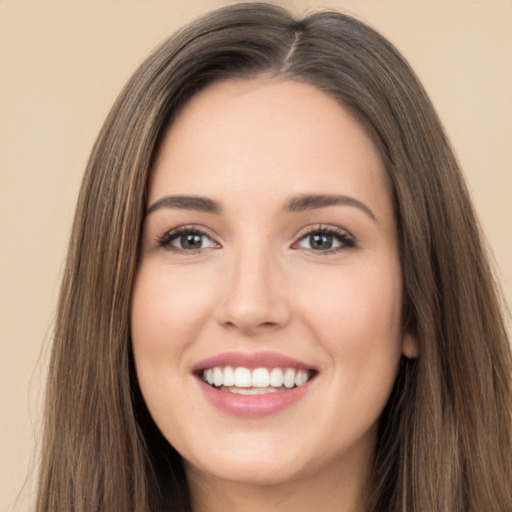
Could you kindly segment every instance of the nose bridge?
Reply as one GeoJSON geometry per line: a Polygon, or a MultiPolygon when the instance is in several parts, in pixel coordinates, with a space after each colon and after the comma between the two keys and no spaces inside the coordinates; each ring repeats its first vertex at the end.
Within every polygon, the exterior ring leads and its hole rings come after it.
{"type": "Polygon", "coordinates": [[[283,286],[283,274],[280,270],[279,260],[278,256],[267,241],[254,237],[249,237],[245,242],[234,249],[229,259],[226,271],[226,284],[224,300],[219,305],[219,321],[226,326],[235,327],[246,333],[252,334],[262,329],[277,328],[286,324],[289,319],[290,313],[287,295],[283,286]]]}

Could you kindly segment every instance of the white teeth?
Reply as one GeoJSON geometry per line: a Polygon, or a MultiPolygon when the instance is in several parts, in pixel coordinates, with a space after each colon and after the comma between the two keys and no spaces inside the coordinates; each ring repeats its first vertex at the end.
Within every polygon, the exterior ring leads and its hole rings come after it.
{"type": "Polygon", "coordinates": [[[239,394],[246,395],[255,395],[264,394],[268,392],[268,390],[266,389],[260,388],[256,388],[252,387],[254,388],[242,388],[238,389],[239,394]]]}
{"type": "Polygon", "coordinates": [[[306,383],[309,377],[307,371],[302,369],[296,373],[295,378],[295,384],[296,386],[300,386],[306,383]]]}
{"type": "Polygon", "coordinates": [[[209,368],[203,371],[202,377],[205,382],[218,388],[223,387],[228,391],[236,393],[240,392],[243,394],[258,394],[262,393],[273,392],[280,388],[284,387],[288,389],[304,385],[310,378],[311,374],[307,370],[303,369],[298,370],[293,368],[287,368],[283,370],[282,368],[257,368],[253,370],[243,367],[236,367],[226,366],[209,368]]]}
{"type": "Polygon", "coordinates": [[[284,381],[283,373],[281,369],[279,368],[273,368],[270,374],[270,385],[273,387],[280,387],[283,385],[284,381]]]}
{"type": "Polygon", "coordinates": [[[295,383],[295,370],[289,368],[285,371],[284,378],[284,385],[286,388],[290,388],[294,387],[295,383]]]}
{"type": "Polygon", "coordinates": [[[235,386],[240,388],[243,387],[251,387],[252,381],[251,371],[249,369],[242,367],[237,367],[234,373],[235,386]]]}
{"type": "Polygon", "coordinates": [[[257,395],[262,394],[273,393],[277,391],[277,389],[271,387],[265,388],[239,388],[232,386],[234,387],[229,387],[221,390],[236,394],[249,395],[257,395]]]}
{"type": "Polygon", "coordinates": [[[268,370],[265,368],[258,368],[252,371],[252,386],[256,388],[265,388],[269,386],[270,382],[270,378],[268,370]]]}
{"type": "Polygon", "coordinates": [[[213,377],[214,385],[218,387],[222,385],[223,383],[223,371],[218,367],[214,367],[213,372],[213,377]]]}
{"type": "Polygon", "coordinates": [[[226,386],[234,386],[235,384],[235,380],[233,367],[228,366],[224,368],[223,381],[223,385],[226,386]]]}

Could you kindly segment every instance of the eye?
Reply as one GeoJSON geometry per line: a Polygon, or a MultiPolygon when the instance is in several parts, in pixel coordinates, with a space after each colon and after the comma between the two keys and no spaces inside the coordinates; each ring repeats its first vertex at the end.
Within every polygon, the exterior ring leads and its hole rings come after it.
{"type": "Polygon", "coordinates": [[[305,234],[296,242],[292,248],[299,248],[317,252],[330,253],[336,252],[343,249],[355,247],[355,240],[346,232],[338,228],[328,227],[321,227],[310,231],[305,234]]]}
{"type": "Polygon", "coordinates": [[[218,245],[212,238],[202,231],[195,228],[184,227],[168,232],[158,241],[160,246],[172,251],[181,252],[189,252],[218,247],[218,245]]]}

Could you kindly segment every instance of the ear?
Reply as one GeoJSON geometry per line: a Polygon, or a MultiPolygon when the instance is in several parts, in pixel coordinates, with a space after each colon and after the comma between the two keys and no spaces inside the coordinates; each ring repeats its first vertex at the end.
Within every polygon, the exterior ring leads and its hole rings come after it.
{"type": "Polygon", "coordinates": [[[417,336],[408,330],[404,335],[402,343],[402,351],[403,355],[409,359],[414,359],[418,357],[420,352],[419,342],[417,336]]]}

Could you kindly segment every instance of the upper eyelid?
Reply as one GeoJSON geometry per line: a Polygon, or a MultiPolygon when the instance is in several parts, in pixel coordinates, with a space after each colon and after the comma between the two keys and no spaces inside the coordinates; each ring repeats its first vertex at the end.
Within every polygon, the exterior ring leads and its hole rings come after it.
{"type": "Polygon", "coordinates": [[[156,242],[159,246],[166,245],[162,243],[167,236],[172,240],[176,236],[186,233],[196,233],[209,238],[217,245],[221,246],[219,239],[216,235],[211,233],[211,230],[202,225],[192,224],[186,224],[169,229],[158,233],[155,238],[156,242]]]}
{"type": "Polygon", "coordinates": [[[337,233],[345,235],[351,238],[355,241],[356,237],[348,230],[339,226],[335,225],[327,224],[316,224],[305,227],[300,230],[296,236],[297,241],[298,240],[312,233],[325,231],[331,233],[335,234],[337,233]]]}
{"type": "Polygon", "coordinates": [[[193,232],[197,233],[213,238],[217,235],[213,234],[211,229],[205,226],[197,224],[185,224],[163,231],[162,236],[170,234],[178,234],[188,232],[193,232]]]}

